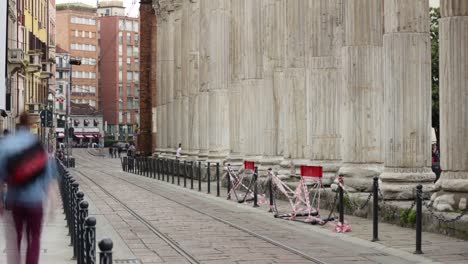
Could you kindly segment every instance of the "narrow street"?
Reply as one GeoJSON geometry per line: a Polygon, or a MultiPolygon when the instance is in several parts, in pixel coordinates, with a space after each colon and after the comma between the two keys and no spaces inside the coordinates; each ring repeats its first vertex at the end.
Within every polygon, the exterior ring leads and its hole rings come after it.
{"type": "Polygon", "coordinates": [[[130,261],[126,263],[186,263],[339,263],[348,262],[371,263],[427,263],[431,260],[402,251],[342,234],[337,234],[319,227],[275,219],[266,212],[204,194],[190,191],[170,184],[123,172],[120,166],[120,160],[103,158],[92,156],[85,150],[75,150],[78,167],[71,172],[78,180],[87,200],[91,203],[91,214],[98,218],[98,239],[108,236],[114,240],[114,259],[130,261]]]}

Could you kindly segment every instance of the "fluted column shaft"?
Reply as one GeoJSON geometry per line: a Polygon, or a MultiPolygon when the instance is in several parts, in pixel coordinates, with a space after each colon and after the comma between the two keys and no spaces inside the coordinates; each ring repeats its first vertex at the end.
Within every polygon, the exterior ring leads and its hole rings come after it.
{"type": "Polygon", "coordinates": [[[435,207],[440,210],[446,210],[467,209],[468,191],[468,149],[465,144],[468,140],[468,111],[467,107],[468,95],[468,1],[460,0],[441,0],[441,16],[439,29],[440,43],[439,49],[440,63],[440,132],[441,162],[442,174],[436,185],[440,190],[432,198],[435,207]]]}
{"type": "Polygon", "coordinates": [[[355,190],[370,190],[372,183],[372,176],[378,175],[383,170],[382,139],[382,117],[383,95],[382,72],[382,0],[349,0],[343,2],[344,16],[344,46],[342,50],[343,82],[343,90],[342,131],[343,139],[342,154],[343,164],[338,173],[345,176],[345,183],[355,190]]]}
{"type": "Polygon", "coordinates": [[[436,177],[430,168],[431,154],[430,134],[431,128],[431,72],[429,24],[429,3],[425,0],[410,1],[396,0],[385,1],[384,70],[384,95],[385,99],[384,110],[384,124],[385,168],[381,176],[383,183],[382,188],[386,199],[414,199],[413,188],[420,183],[430,187],[436,177]]]}

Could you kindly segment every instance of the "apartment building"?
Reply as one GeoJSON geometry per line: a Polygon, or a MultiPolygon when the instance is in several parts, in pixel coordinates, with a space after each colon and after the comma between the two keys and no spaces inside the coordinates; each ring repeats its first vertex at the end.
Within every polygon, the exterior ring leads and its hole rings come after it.
{"type": "Polygon", "coordinates": [[[130,140],[134,138],[135,130],[140,121],[139,105],[140,103],[139,70],[140,66],[139,57],[139,45],[140,41],[139,28],[139,19],[122,15],[125,11],[122,1],[101,1],[98,6],[100,29],[100,83],[102,110],[107,127],[106,126],[107,135],[120,140],[130,140]],[[120,11],[116,10],[120,7],[120,11]]]}
{"type": "Polygon", "coordinates": [[[98,110],[99,106],[98,73],[99,72],[98,59],[98,22],[96,8],[80,3],[74,4],[63,4],[57,5],[57,24],[56,28],[57,34],[57,43],[65,50],[69,51],[72,57],[81,59],[81,65],[73,65],[72,70],[71,102],[81,104],[88,104],[98,110]]]}

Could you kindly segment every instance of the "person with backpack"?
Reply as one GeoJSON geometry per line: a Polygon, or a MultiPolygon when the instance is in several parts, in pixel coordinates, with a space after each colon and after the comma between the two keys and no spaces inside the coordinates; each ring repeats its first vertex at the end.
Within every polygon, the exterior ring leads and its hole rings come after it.
{"type": "MultiPolygon", "coordinates": [[[[13,136],[9,136],[7,140],[3,143],[0,152],[0,186],[6,182],[7,188],[5,199],[0,201],[0,215],[4,215],[4,208],[11,210],[16,233],[16,239],[6,241],[9,243],[16,243],[15,248],[18,253],[16,256],[20,257],[21,247],[21,241],[23,237],[23,229],[26,233],[27,245],[26,264],[35,264],[39,263],[40,248],[40,241],[44,211],[43,205],[49,194],[53,189],[57,172],[55,162],[49,156],[36,135],[29,133],[29,115],[23,112],[20,116],[19,131],[13,136]]],[[[51,209],[49,213],[54,212],[51,209]]]]}

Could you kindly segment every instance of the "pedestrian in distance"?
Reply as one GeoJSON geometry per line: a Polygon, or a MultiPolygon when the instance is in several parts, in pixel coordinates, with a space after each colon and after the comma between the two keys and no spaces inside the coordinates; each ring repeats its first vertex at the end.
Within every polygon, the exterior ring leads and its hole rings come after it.
{"type": "MultiPolygon", "coordinates": [[[[15,249],[16,253],[14,257],[8,256],[8,263],[18,263],[35,264],[39,263],[40,249],[40,241],[44,211],[44,205],[50,193],[52,194],[57,185],[55,179],[57,172],[54,161],[49,156],[36,135],[29,133],[29,117],[27,113],[21,113],[19,120],[19,127],[15,135],[9,136],[0,150],[0,187],[5,183],[7,187],[5,199],[0,199],[0,214],[3,218],[6,209],[11,210],[14,226],[14,239],[7,239],[7,247],[15,249]],[[25,236],[27,247],[26,258],[25,262],[20,260],[21,244],[24,229],[26,233],[25,236]]],[[[53,215],[53,210],[48,211],[53,215]]]]}
{"type": "Polygon", "coordinates": [[[121,158],[121,154],[123,150],[121,146],[118,146],[117,150],[118,152],[118,158],[121,158]]]}
{"type": "Polygon", "coordinates": [[[176,159],[180,159],[181,158],[181,154],[182,148],[181,147],[181,143],[179,143],[178,149],[176,151],[176,159]]]}
{"type": "Polygon", "coordinates": [[[109,152],[110,158],[113,158],[113,148],[111,145],[109,148],[109,152]]]}

